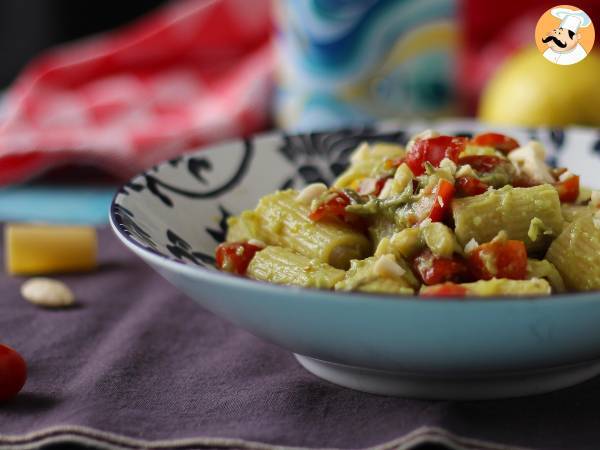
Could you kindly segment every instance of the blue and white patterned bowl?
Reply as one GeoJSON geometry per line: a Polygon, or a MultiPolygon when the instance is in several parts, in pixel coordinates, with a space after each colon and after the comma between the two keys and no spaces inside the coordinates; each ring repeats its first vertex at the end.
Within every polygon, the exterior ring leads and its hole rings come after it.
{"type": "MultiPolygon", "coordinates": [[[[123,243],[201,306],[292,352],[306,369],[321,377],[344,386],[375,393],[428,398],[487,398],[528,395],[568,386],[600,374],[600,292],[569,294],[540,299],[421,300],[417,298],[331,292],[271,285],[218,272],[213,266],[214,247],[225,238],[227,216],[255,206],[260,196],[280,188],[297,187],[320,180],[330,181],[345,168],[349,154],[362,140],[406,141],[411,134],[432,126],[445,133],[468,134],[490,128],[468,121],[446,121],[436,123],[382,124],[366,129],[290,136],[274,133],[217,145],[161,164],[129,181],[115,196],[110,213],[111,226],[123,243]]],[[[600,188],[600,130],[591,129],[494,129],[514,136],[522,142],[534,137],[547,145],[551,163],[569,166],[588,185],[600,188]]]]}

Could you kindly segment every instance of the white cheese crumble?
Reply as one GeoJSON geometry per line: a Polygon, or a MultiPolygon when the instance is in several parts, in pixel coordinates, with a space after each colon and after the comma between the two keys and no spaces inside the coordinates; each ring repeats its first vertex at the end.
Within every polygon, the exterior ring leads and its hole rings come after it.
{"type": "Polygon", "coordinates": [[[404,269],[397,263],[393,255],[387,254],[388,255],[383,255],[378,258],[373,267],[373,273],[379,277],[394,278],[400,278],[406,273],[404,269]]]}
{"type": "Polygon", "coordinates": [[[296,201],[299,203],[308,205],[315,199],[319,197],[328,190],[327,186],[323,183],[312,183],[303,188],[296,197],[296,201]]]}
{"type": "Polygon", "coordinates": [[[465,254],[469,254],[479,246],[479,243],[473,238],[465,245],[464,250],[465,254]]]}
{"type": "Polygon", "coordinates": [[[554,179],[547,164],[545,162],[546,151],[540,142],[531,140],[528,144],[513,151],[508,154],[508,158],[513,164],[519,173],[526,174],[532,181],[540,183],[553,183],[554,179]]]}

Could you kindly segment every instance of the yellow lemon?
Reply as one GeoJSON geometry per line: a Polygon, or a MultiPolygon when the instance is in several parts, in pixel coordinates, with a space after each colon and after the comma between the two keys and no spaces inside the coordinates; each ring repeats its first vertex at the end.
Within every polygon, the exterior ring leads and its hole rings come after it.
{"type": "Polygon", "coordinates": [[[484,90],[479,107],[479,119],[493,124],[533,126],[543,125],[562,126],[574,124],[583,125],[600,126],[600,57],[598,53],[591,52],[583,61],[569,66],[556,65],[546,60],[535,48],[523,50],[507,60],[492,78],[484,90]]]}

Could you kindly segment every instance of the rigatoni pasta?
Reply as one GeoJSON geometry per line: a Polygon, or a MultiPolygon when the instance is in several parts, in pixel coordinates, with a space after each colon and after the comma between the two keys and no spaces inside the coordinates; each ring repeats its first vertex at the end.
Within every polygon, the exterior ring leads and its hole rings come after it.
{"type": "Polygon", "coordinates": [[[591,212],[581,215],[568,225],[564,230],[552,243],[546,255],[547,260],[551,262],[559,271],[569,289],[585,291],[600,289],[600,212],[591,212]]]}
{"type": "Polygon", "coordinates": [[[257,252],[251,261],[247,269],[247,276],[256,280],[272,282],[273,283],[325,289],[331,289],[344,278],[345,274],[343,270],[337,269],[325,263],[301,255],[289,249],[277,246],[269,246],[257,252]]]}
{"type": "Polygon", "coordinates": [[[521,146],[512,138],[496,133],[484,133],[469,139],[427,131],[410,139],[407,148],[391,143],[361,144],[350,159],[350,165],[330,187],[318,182],[299,191],[288,189],[267,195],[260,199],[257,206],[229,219],[226,242],[217,247],[216,260],[220,269],[261,281],[298,287],[395,295],[446,296],[537,296],[576,290],[600,289],[600,192],[580,189],[579,178],[566,170],[550,168],[544,161],[545,153],[541,144],[533,141],[521,146]]]}

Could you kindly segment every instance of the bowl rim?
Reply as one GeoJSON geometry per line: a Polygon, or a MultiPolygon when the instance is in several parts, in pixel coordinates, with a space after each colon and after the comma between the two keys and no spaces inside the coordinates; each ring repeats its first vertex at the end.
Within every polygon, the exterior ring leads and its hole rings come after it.
{"type": "MultiPolygon", "coordinates": [[[[179,260],[168,258],[159,252],[151,250],[132,238],[126,230],[126,226],[118,218],[119,214],[118,210],[121,204],[117,202],[117,198],[128,184],[141,177],[160,170],[170,160],[164,160],[137,174],[121,184],[113,195],[109,209],[109,223],[113,231],[124,244],[140,257],[149,259],[161,267],[178,271],[182,271],[188,275],[205,279],[213,279],[223,284],[233,284],[243,288],[283,295],[292,295],[296,293],[305,294],[311,293],[339,298],[347,298],[375,300],[390,300],[407,302],[457,304],[480,304],[485,303],[496,304],[498,299],[504,304],[512,304],[550,302],[554,304],[566,301],[572,303],[575,299],[585,301],[598,301],[600,290],[561,293],[542,296],[498,296],[488,297],[474,296],[468,297],[448,296],[429,297],[425,300],[418,295],[402,295],[379,293],[368,293],[348,291],[338,292],[321,289],[292,286],[285,286],[251,279],[217,270],[212,270],[196,265],[191,265],[179,260]]],[[[219,146],[229,143],[243,143],[245,139],[237,138],[226,140],[211,144],[183,154],[184,157],[211,150],[219,146]]],[[[253,139],[267,135],[281,134],[275,131],[253,135],[246,139],[253,139]]],[[[293,135],[302,135],[307,133],[299,133],[293,135]]]]}

